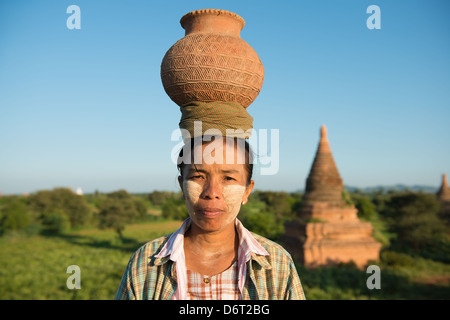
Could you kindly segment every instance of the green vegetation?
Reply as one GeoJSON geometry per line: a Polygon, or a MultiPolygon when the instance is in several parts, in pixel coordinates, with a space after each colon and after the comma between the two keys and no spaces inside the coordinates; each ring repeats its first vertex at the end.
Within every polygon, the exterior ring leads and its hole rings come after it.
{"type": "Polygon", "coordinates": [[[47,226],[51,229],[58,229],[58,226],[63,226],[67,228],[81,226],[89,222],[90,216],[90,209],[86,200],[82,197],[77,195],[67,188],[56,188],[51,191],[47,190],[39,191],[35,194],[32,194],[29,199],[30,210],[34,212],[34,218],[43,223],[43,225],[47,226]],[[52,223],[56,223],[56,225],[52,225],[52,223]]]}
{"type": "Polygon", "coordinates": [[[124,190],[118,190],[120,191],[113,192],[106,195],[106,198],[99,202],[99,211],[98,215],[99,219],[99,226],[101,229],[110,228],[114,229],[118,234],[119,238],[123,240],[123,235],[122,233],[126,224],[144,218],[147,212],[146,203],[141,199],[133,196],[124,190]]]}
{"type": "Polygon", "coordinates": [[[284,232],[284,223],[292,219],[295,215],[296,208],[298,208],[301,201],[301,195],[296,193],[290,194],[283,192],[261,191],[256,191],[249,197],[249,201],[242,207],[238,217],[244,225],[250,230],[256,233],[275,241],[279,239],[284,232]]]}
{"type": "Polygon", "coordinates": [[[118,239],[117,234],[112,230],[100,230],[96,228],[87,228],[62,234],[53,234],[26,236],[15,233],[9,233],[0,239],[1,264],[0,273],[0,299],[100,299],[105,300],[114,298],[122,276],[131,254],[147,241],[174,231],[182,224],[178,221],[153,221],[152,223],[130,224],[124,231],[122,240],[118,239]],[[67,267],[71,265],[79,265],[81,272],[81,290],[69,290],[65,284],[70,274],[66,274],[67,267]]]}
{"type": "MultiPolygon", "coordinates": [[[[0,196],[0,299],[110,299],[114,297],[127,263],[132,253],[146,242],[176,230],[187,216],[187,211],[180,193],[158,191],[148,194],[130,194],[124,190],[106,194],[98,192],[82,196],[76,195],[70,189],[58,188],[52,190],[43,190],[29,196],[0,196]],[[78,265],[81,270],[81,290],[70,290],[66,287],[67,269],[71,265],[78,265]]],[[[374,227],[373,237],[383,245],[379,262],[373,262],[381,268],[381,289],[368,290],[366,283],[369,274],[351,264],[309,269],[298,263],[297,267],[308,299],[450,299],[450,242],[448,214],[432,194],[417,192],[375,192],[363,194],[359,192],[346,193],[347,203],[353,203],[358,209],[360,219],[371,222],[374,227]]],[[[246,205],[242,206],[239,218],[248,229],[278,242],[284,232],[284,223],[294,218],[302,207],[302,193],[254,191],[246,205]]]]}

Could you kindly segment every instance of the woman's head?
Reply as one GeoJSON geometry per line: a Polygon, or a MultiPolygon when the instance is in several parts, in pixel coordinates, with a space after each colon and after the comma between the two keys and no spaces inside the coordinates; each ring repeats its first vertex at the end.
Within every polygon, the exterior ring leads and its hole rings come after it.
{"type": "Polygon", "coordinates": [[[204,138],[196,138],[187,143],[180,153],[179,157],[178,168],[180,172],[179,181],[190,217],[197,226],[206,231],[217,231],[224,228],[233,222],[240,210],[240,206],[246,203],[255,183],[251,178],[253,169],[251,149],[247,141],[237,138],[225,138],[209,140],[204,138]]]}
{"type": "Polygon", "coordinates": [[[253,153],[247,140],[239,138],[223,138],[216,141],[216,139],[209,137],[203,139],[199,138],[192,138],[186,142],[184,147],[180,150],[177,163],[178,170],[181,177],[183,177],[183,172],[187,164],[188,165],[196,165],[198,161],[203,162],[203,149],[197,148],[194,152],[194,147],[205,146],[215,142],[206,151],[213,149],[218,145],[221,149],[226,142],[227,146],[224,151],[229,150],[225,155],[221,154],[221,159],[218,154],[213,156],[207,155],[208,160],[219,160],[215,163],[244,164],[244,168],[247,174],[247,178],[246,181],[247,185],[251,183],[253,171],[253,153]],[[200,152],[198,153],[195,151],[201,151],[202,155],[200,157],[200,152]],[[222,140],[222,144],[218,143],[222,140]]]}

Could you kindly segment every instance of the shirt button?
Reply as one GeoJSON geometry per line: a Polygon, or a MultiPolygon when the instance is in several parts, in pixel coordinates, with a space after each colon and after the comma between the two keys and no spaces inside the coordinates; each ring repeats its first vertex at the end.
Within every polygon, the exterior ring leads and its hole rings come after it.
{"type": "Polygon", "coordinates": [[[206,277],[203,279],[204,283],[208,284],[210,281],[211,280],[207,277],[206,277]]]}

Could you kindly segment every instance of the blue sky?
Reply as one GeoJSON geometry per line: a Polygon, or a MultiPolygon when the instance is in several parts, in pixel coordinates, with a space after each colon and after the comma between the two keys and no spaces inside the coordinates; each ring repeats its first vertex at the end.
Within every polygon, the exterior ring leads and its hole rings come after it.
{"type": "Polygon", "coordinates": [[[131,192],[149,192],[155,190],[178,190],[177,171],[169,156],[177,143],[171,140],[171,134],[177,128],[181,112],[165,93],[160,80],[160,65],[165,52],[185,34],[178,21],[186,13],[196,9],[215,8],[232,11],[242,16],[247,23],[240,36],[258,52],[265,68],[265,81],[260,94],[248,110],[254,118],[254,130],[278,129],[280,138],[279,171],[274,175],[260,175],[258,165],[255,169],[256,189],[293,191],[303,189],[318,143],[320,126],[325,123],[336,163],[346,185],[361,187],[398,184],[439,186],[442,173],[450,174],[450,33],[450,2],[433,0],[389,1],[374,0],[256,1],[130,1],[66,0],[28,1],[0,1],[0,191],[4,194],[30,192],[62,186],[81,188],[86,192],[126,189],[131,192]],[[366,8],[373,3],[381,8],[381,30],[368,30],[366,8]],[[81,30],[69,30],[66,25],[68,5],[77,4],[81,10],[81,30]]]}

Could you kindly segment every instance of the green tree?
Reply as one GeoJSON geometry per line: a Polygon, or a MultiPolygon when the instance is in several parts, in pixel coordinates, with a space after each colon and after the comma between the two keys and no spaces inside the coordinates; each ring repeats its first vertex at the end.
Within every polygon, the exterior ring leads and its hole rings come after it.
{"type": "Polygon", "coordinates": [[[241,207],[238,217],[245,227],[251,231],[268,238],[272,240],[277,240],[284,232],[284,219],[276,217],[276,214],[268,210],[268,206],[265,202],[255,199],[249,198],[249,202],[245,205],[241,207]]]}
{"type": "Polygon", "coordinates": [[[13,230],[17,231],[22,229],[27,226],[31,223],[31,218],[27,208],[26,204],[20,200],[14,199],[5,205],[2,210],[1,226],[4,231],[8,231],[13,230]]]}
{"type": "Polygon", "coordinates": [[[254,196],[266,204],[266,210],[271,213],[275,215],[277,219],[291,219],[294,214],[293,208],[297,206],[299,199],[294,197],[288,193],[284,192],[264,191],[257,191],[254,196]]]}
{"type": "Polygon", "coordinates": [[[445,223],[438,215],[441,209],[441,205],[434,195],[421,193],[405,192],[406,193],[393,194],[387,203],[383,215],[388,219],[391,230],[397,234],[395,245],[400,249],[407,250],[411,249],[416,253],[430,253],[431,251],[438,252],[448,251],[448,242],[446,238],[447,227],[445,223]]]}
{"type": "Polygon", "coordinates": [[[54,233],[62,233],[69,230],[71,226],[70,221],[68,217],[62,210],[58,209],[46,214],[45,213],[42,223],[46,228],[47,231],[54,233]]]}
{"type": "Polygon", "coordinates": [[[108,228],[114,229],[118,234],[121,239],[123,239],[123,231],[125,228],[126,224],[133,222],[144,217],[146,213],[146,207],[142,200],[135,197],[124,190],[120,190],[107,194],[106,198],[99,204],[99,226],[101,229],[108,228]]]}
{"type": "Polygon", "coordinates": [[[167,219],[183,220],[187,218],[189,216],[184,200],[179,198],[166,198],[165,201],[162,206],[162,216],[167,219]]]}
{"type": "Polygon", "coordinates": [[[166,191],[160,191],[156,190],[148,195],[148,198],[154,206],[162,206],[168,198],[169,199],[178,199],[181,197],[179,193],[170,192],[166,191]]]}
{"type": "Polygon", "coordinates": [[[358,217],[359,217],[365,220],[371,220],[375,217],[376,213],[376,208],[374,204],[370,199],[368,196],[354,196],[352,198],[356,208],[358,209],[358,217]]]}
{"type": "Polygon", "coordinates": [[[47,218],[46,215],[58,212],[65,215],[69,219],[70,225],[74,227],[84,225],[89,221],[91,214],[91,210],[85,198],[82,196],[76,194],[67,188],[56,188],[52,190],[41,190],[34,194],[30,195],[30,207],[40,215],[40,219],[43,221],[47,218]]]}

